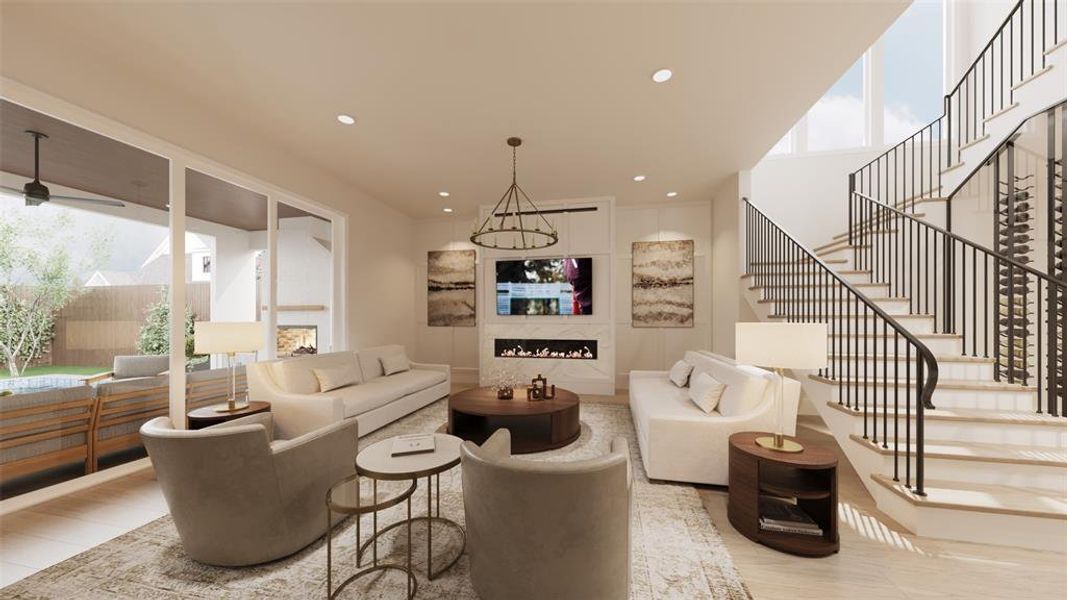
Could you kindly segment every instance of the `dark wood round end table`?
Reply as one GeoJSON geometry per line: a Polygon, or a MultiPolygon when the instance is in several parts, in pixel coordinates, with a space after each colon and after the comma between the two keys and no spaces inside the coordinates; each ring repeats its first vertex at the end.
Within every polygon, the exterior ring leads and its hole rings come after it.
{"type": "Polygon", "coordinates": [[[235,411],[221,412],[216,410],[216,405],[206,406],[190,410],[187,415],[189,429],[196,430],[254,414],[269,412],[271,407],[270,402],[260,401],[250,401],[247,407],[235,411]]]}
{"type": "MultiPolygon", "coordinates": [[[[817,557],[825,556],[838,552],[839,546],[837,507],[837,455],[831,448],[804,443],[804,450],[797,453],[780,452],[762,447],[754,443],[757,437],[769,435],[765,432],[743,432],[731,435],[729,439],[729,486],[728,517],[732,525],[747,538],[775,549],[800,556],[817,557]],[[761,497],[770,498],[769,503],[781,498],[795,504],[821,528],[821,535],[774,531],[761,526],[761,497]]],[[[785,436],[796,442],[796,438],[785,436]]]]}
{"type": "Polygon", "coordinates": [[[521,454],[545,451],[560,448],[573,442],[580,436],[580,399],[574,392],[556,387],[554,399],[527,401],[521,394],[522,390],[516,389],[516,398],[509,400],[498,400],[494,389],[482,387],[465,390],[450,396],[447,431],[452,435],[481,444],[499,428],[508,428],[511,434],[512,453],[521,454]]]}

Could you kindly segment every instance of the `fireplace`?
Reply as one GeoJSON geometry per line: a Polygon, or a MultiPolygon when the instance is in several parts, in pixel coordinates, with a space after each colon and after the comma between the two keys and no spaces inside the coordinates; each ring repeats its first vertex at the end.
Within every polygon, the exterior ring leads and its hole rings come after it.
{"type": "Polygon", "coordinates": [[[278,325],[276,336],[277,341],[276,356],[281,357],[296,356],[317,353],[317,325],[278,325]]]}
{"type": "Polygon", "coordinates": [[[584,360],[597,360],[597,340],[534,339],[496,338],[494,342],[494,356],[500,358],[525,358],[548,359],[584,360]]]}

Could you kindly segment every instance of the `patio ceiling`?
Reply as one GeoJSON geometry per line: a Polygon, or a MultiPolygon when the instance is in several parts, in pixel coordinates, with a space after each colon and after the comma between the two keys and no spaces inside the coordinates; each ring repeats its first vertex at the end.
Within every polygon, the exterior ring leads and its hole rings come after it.
{"type": "MultiPolygon", "coordinates": [[[[24,131],[35,130],[49,135],[41,144],[40,168],[42,181],[164,211],[168,210],[168,163],[167,159],[5,100],[0,100],[0,171],[30,179],[33,175],[33,139],[24,131]]],[[[267,224],[266,196],[196,171],[188,170],[186,184],[186,214],[191,217],[248,231],[266,230],[267,224]]],[[[289,205],[278,204],[278,218],[315,216],[289,205]]]]}

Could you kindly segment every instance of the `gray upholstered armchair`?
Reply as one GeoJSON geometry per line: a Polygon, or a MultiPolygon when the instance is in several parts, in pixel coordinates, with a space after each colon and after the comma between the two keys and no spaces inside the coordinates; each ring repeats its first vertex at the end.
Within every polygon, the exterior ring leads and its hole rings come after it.
{"type": "Polygon", "coordinates": [[[287,441],[272,441],[273,422],[269,413],[249,416],[197,431],[176,430],[167,416],[154,419],[142,425],[141,434],[185,550],[191,558],[204,563],[223,566],[251,565],[277,559],[298,551],[325,533],[325,496],[330,486],[353,473],[358,440],[356,419],[338,422],[287,441]]]}
{"type": "Polygon", "coordinates": [[[501,428],[480,447],[468,441],[461,446],[462,477],[471,579],[475,590],[483,600],[519,600],[551,598],[555,600],[625,600],[629,599],[631,470],[625,438],[614,439],[609,453],[601,457],[573,462],[544,462],[511,458],[509,431],[501,428]]]}

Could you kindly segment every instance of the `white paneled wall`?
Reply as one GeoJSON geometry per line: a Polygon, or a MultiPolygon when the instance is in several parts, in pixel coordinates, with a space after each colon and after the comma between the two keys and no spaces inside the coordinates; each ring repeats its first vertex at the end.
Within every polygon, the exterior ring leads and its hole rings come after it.
{"type": "MultiPolygon", "coordinates": [[[[415,266],[414,298],[415,345],[412,351],[412,359],[418,361],[451,364],[453,372],[453,379],[461,383],[476,383],[478,367],[478,327],[429,327],[427,323],[427,252],[437,250],[477,249],[478,253],[477,261],[481,261],[481,251],[468,241],[475,218],[473,215],[416,221],[413,239],[412,261],[415,266]]],[[[482,289],[481,268],[476,267],[478,289],[482,289]]]]}
{"type": "Polygon", "coordinates": [[[659,206],[616,206],[616,244],[614,256],[615,273],[616,355],[617,386],[627,388],[627,377],[630,370],[666,369],[683,355],[686,349],[711,349],[711,202],[676,202],[667,200],[659,206]],[[663,241],[694,239],[694,327],[673,329],[663,328],[633,328],[631,322],[631,244],[636,241],[663,241]]]}
{"type": "MultiPolygon", "coordinates": [[[[588,212],[550,213],[547,217],[559,234],[558,244],[526,253],[504,250],[488,249],[480,254],[480,282],[487,282],[478,288],[478,314],[481,342],[479,368],[489,372],[502,367],[526,380],[543,373],[552,382],[581,394],[615,394],[615,304],[617,276],[614,267],[614,198],[592,198],[537,203],[540,210],[596,209],[588,212]],[[498,316],[495,310],[495,261],[527,258],[532,257],[591,257],[593,266],[593,314],[566,316],[498,316]],[[535,359],[520,360],[494,357],[493,340],[499,338],[560,339],[596,340],[599,354],[595,360],[535,359]]],[[[493,206],[482,206],[481,213],[484,219],[493,206]]],[[[483,385],[491,383],[482,371],[483,385]]]]}
{"type": "MultiPolygon", "coordinates": [[[[688,349],[709,349],[711,345],[711,247],[711,202],[681,202],[668,200],[659,205],[615,206],[615,245],[610,257],[613,269],[609,302],[615,303],[615,356],[616,386],[626,388],[628,371],[635,369],[666,369],[688,349]],[[693,328],[634,328],[631,324],[631,250],[634,241],[661,241],[694,239],[695,301],[695,322],[693,328]]],[[[419,221],[415,223],[412,259],[416,267],[414,286],[415,307],[414,315],[416,343],[412,351],[413,360],[452,364],[456,381],[473,383],[477,381],[479,343],[477,327],[428,327],[427,322],[426,297],[426,264],[428,251],[475,248],[468,240],[475,217],[469,215],[419,221]]],[[[582,236],[572,234],[569,254],[573,256],[599,254],[595,248],[581,248],[582,236]]],[[[486,295],[482,259],[480,250],[478,260],[478,303],[484,304],[486,295]]],[[[573,219],[568,225],[576,232],[581,230],[581,224],[573,219]]],[[[598,314],[604,302],[598,296],[598,314]]],[[[486,314],[479,306],[479,319],[486,314]]]]}

